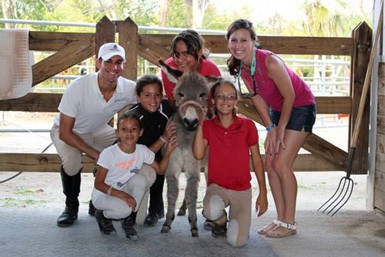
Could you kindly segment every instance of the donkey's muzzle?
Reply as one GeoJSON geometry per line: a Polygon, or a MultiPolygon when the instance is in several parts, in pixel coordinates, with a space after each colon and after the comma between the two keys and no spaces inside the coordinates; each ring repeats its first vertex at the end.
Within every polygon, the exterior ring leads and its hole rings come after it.
{"type": "Polygon", "coordinates": [[[187,130],[192,131],[196,129],[198,125],[199,120],[197,119],[190,119],[184,118],[183,120],[183,124],[187,130]]]}

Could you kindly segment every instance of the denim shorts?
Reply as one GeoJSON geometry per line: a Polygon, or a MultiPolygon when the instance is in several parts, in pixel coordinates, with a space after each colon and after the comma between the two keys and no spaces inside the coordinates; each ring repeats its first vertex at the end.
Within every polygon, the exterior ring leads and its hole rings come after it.
{"type": "MultiPolygon", "coordinates": [[[[312,132],[312,129],[315,122],[316,116],[316,105],[314,104],[310,105],[295,107],[292,110],[290,118],[286,127],[286,129],[289,129],[297,131],[302,131],[303,128],[306,132],[312,132]]],[[[276,125],[278,125],[280,119],[281,113],[281,112],[270,109],[270,116],[272,120],[272,122],[276,125]]]]}

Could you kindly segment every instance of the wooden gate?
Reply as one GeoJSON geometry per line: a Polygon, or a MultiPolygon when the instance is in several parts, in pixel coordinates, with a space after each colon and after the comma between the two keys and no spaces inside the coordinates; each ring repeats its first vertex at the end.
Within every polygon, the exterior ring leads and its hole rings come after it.
{"type": "MultiPolygon", "coordinates": [[[[106,16],[96,24],[96,33],[68,33],[31,31],[29,35],[30,50],[39,51],[54,51],[54,54],[33,65],[33,86],[95,55],[101,45],[107,42],[114,42],[118,37],[118,43],[125,48],[127,55],[127,63],[124,76],[135,81],[137,77],[138,55],[156,65],[159,58],[165,59],[169,57],[169,46],[175,34],[139,34],[137,25],[129,18],[123,21],[110,21],[106,16]]],[[[356,117],[360,97],[368,63],[372,37],[372,29],[363,21],[352,32],[352,37],[285,37],[259,36],[261,46],[278,54],[351,56],[351,69],[350,96],[344,97],[316,97],[317,109],[318,114],[332,114],[345,113],[350,114],[349,134],[344,136],[350,137],[356,117]]],[[[300,154],[296,160],[294,167],[294,171],[340,171],[346,169],[348,153],[315,134],[311,134],[307,139],[303,147],[310,154],[300,154]]],[[[60,167],[60,159],[57,154],[0,153],[0,171],[58,172],[60,167]]],[[[0,101],[0,111],[47,112],[56,112],[61,98],[61,94],[30,93],[23,98],[0,101]]],[[[366,173],[368,160],[369,102],[366,100],[365,119],[361,128],[359,142],[356,149],[352,172],[354,174],[366,173]]],[[[207,47],[213,53],[227,53],[227,44],[223,35],[203,35],[207,47]]],[[[261,119],[255,110],[250,100],[239,100],[239,112],[261,123],[261,119]]],[[[92,171],[95,164],[91,158],[84,156],[85,171],[92,171]]]]}

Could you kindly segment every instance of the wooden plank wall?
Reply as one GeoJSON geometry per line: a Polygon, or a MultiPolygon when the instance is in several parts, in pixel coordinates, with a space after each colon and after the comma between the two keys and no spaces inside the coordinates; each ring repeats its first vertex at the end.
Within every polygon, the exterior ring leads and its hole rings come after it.
{"type": "Polygon", "coordinates": [[[378,102],[377,125],[376,156],[375,169],[374,192],[374,208],[381,209],[379,210],[385,211],[385,63],[380,63],[379,67],[378,88],[378,102]]]}

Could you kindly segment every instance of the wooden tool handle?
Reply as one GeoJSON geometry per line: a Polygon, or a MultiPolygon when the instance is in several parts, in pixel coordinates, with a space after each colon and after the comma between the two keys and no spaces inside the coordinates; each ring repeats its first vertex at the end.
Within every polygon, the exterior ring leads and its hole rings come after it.
{"type": "Polygon", "coordinates": [[[370,85],[373,66],[376,53],[377,46],[378,46],[382,29],[383,18],[383,14],[384,0],[381,3],[380,13],[374,41],[371,51],[365,78],[362,93],[360,98],[359,107],[356,120],[353,131],[353,135],[351,143],[351,147],[355,148],[357,143],[359,131],[360,129],[363,117],[364,109],[366,103],[367,95],[369,88],[370,85]]]}

